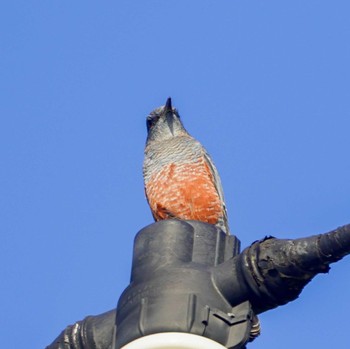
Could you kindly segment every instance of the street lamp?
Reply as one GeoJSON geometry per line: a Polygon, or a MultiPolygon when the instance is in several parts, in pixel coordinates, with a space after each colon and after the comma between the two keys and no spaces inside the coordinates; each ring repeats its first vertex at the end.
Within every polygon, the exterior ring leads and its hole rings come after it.
{"type": "Polygon", "coordinates": [[[246,344],[253,339],[254,328],[252,328],[256,315],[285,304],[297,298],[307,283],[317,274],[327,272],[330,264],[339,260],[350,253],[350,224],[327,233],[300,239],[279,239],[268,237],[254,243],[240,253],[240,243],[236,236],[228,236],[215,226],[196,221],[164,220],[145,227],[135,237],[133,260],[130,284],[119,298],[117,309],[97,316],[89,317],[84,320],[66,328],[47,349],[87,349],[92,346],[97,349],[217,349],[228,348],[232,349],[245,348],[246,344]]]}

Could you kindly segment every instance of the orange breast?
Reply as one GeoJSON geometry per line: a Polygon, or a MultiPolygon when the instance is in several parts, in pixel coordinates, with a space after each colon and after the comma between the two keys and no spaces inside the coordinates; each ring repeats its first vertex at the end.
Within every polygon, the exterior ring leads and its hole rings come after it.
{"type": "Polygon", "coordinates": [[[163,167],[160,172],[152,176],[145,187],[147,197],[153,214],[156,220],[160,220],[174,218],[203,221],[212,224],[216,224],[219,218],[223,216],[223,206],[215,187],[212,174],[207,164],[204,161],[200,163],[175,165],[177,164],[171,164],[163,167]]]}

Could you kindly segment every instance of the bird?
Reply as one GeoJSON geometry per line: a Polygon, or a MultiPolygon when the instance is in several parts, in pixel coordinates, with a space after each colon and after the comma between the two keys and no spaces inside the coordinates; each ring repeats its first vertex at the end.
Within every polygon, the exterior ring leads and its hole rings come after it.
{"type": "Polygon", "coordinates": [[[168,219],[195,220],[215,225],[228,235],[230,235],[226,208],[221,181],[217,170],[210,156],[201,143],[191,136],[184,127],[177,109],[172,107],[170,96],[165,105],[155,109],[147,117],[147,136],[143,169],[145,192],[153,216],[156,221],[168,219]]]}
{"type": "MultiPolygon", "coordinates": [[[[196,220],[216,225],[226,234],[230,236],[227,213],[220,176],[210,156],[202,144],[190,135],[184,127],[177,109],[172,107],[170,96],[165,105],[155,109],[146,118],[147,132],[147,137],[144,155],[143,172],[145,191],[150,208],[155,221],[170,219],[196,220]]],[[[250,342],[260,335],[260,321],[254,313],[251,320],[250,342]]]]}

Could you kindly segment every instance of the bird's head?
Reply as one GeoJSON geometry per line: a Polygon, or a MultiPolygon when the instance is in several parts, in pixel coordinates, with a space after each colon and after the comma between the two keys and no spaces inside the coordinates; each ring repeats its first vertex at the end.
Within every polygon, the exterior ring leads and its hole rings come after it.
{"type": "Polygon", "coordinates": [[[172,107],[171,98],[168,98],[165,105],[154,110],[148,115],[146,120],[148,136],[147,137],[147,142],[152,141],[162,141],[174,137],[188,134],[183,125],[180,119],[180,117],[176,109],[172,107]]]}

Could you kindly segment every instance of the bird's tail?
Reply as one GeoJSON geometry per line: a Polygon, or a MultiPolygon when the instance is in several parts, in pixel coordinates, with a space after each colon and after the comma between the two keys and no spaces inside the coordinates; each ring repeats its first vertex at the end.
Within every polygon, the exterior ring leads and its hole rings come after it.
{"type": "Polygon", "coordinates": [[[230,232],[230,231],[227,218],[226,209],[225,211],[225,215],[221,219],[220,218],[216,224],[216,226],[226,233],[227,235],[231,235],[230,232]]]}

